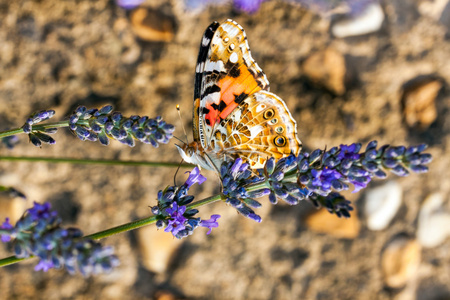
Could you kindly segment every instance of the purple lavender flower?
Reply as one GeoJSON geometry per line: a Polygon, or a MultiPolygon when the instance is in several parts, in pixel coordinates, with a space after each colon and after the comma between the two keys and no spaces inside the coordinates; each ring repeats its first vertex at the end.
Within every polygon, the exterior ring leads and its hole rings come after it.
{"type": "Polygon", "coordinates": [[[113,255],[113,250],[109,247],[104,247],[99,243],[89,239],[82,238],[82,232],[75,228],[70,228],[66,229],[61,227],[61,220],[55,211],[51,211],[51,207],[49,203],[40,204],[35,202],[33,207],[27,210],[14,227],[10,224],[8,218],[0,228],[3,242],[12,242],[16,256],[20,258],[25,258],[33,255],[39,257],[40,261],[36,266],[34,270],[40,270],[47,271],[52,268],[60,268],[65,267],[68,272],[73,274],[78,270],[83,276],[87,276],[104,272],[109,272],[111,269],[119,264],[117,257],[113,255]]]}
{"type": "Polygon", "coordinates": [[[329,169],[325,167],[325,168],[321,170],[315,169],[311,170],[312,179],[311,180],[311,185],[310,185],[314,190],[315,191],[323,191],[327,193],[328,194],[334,182],[341,178],[342,178],[342,176],[338,171],[331,169],[329,169]]]}
{"type": "Polygon", "coordinates": [[[3,144],[9,149],[13,149],[19,142],[19,138],[15,135],[11,135],[13,136],[8,136],[1,139],[2,144],[3,144]]]}
{"type": "Polygon", "coordinates": [[[196,167],[191,171],[193,172],[185,172],[190,174],[189,175],[189,176],[185,183],[185,184],[187,187],[188,190],[193,184],[197,183],[200,185],[204,182],[206,181],[206,177],[200,174],[200,171],[198,167],[196,167]]]}
{"type": "Polygon", "coordinates": [[[187,220],[187,218],[183,216],[186,210],[186,206],[182,206],[178,207],[178,203],[174,202],[173,201],[172,208],[168,208],[166,211],[169,215],[168,224],[164,231],[167,232],[172,232],[172,233],[175,237],[180,231],[185,229],[185,225],[184,225],[187,220]]]}
{"type": "MultiPolygon", "coordinates": [[[[410,170],[418,173],[428,171],[426,166],[431,160],[431,154],[421,153],[426,149],[425,145],[415,146],[407,148],[402,146],[398,147],[383,146],[377,149],[377,142],[373,141],[368,144],[365,152],[359,153],[362,144],[341,145],[326,151],[318,149],[310,153],[304,152],[295,157],[291,156],[281,159],[277,162],[272,158],[267,161],[263,171],[264,179],[270,186],[269,201],[275,205],[279,198],[293,205],[304,199],[308,199],[318,204],[327,205],[330,212],[346,217],[351,209],[350,203],[336,196],[336,192],[349,189],[349,183],[354,185],[354,193],[366,187],[373,177],[385,178],[387,170],[399,176],[407,176],[410,170]],[[341,211],[337,204],[344,205],[341,211]]],[[[248,184],[232,186],[236,190],[247,190],[252,184],[248,184]]],[[[224,180],[224,186],[230,183],[224,180]]]]}
{"type": "Polygon", "coordinates": [[[99,109],[88,109],[83,106],[78,107],[69,118],[70,128],[81,140],[98,141],[104,145],[109,145],[110,139],[114,139],[131,147],[135,147],[135,141],[137,141],[157,147],[161,144],[167,144],[173,135],[174,126],[165,122],[159,116],[153,119],[146,116],[142,117],[134,116],[127,118],[118,112],[113,112],[113,108],[110,104],[99,109]]]}
{"type": "Polygon", "coordinates": [[[267,195],[270,191],[266,188],[264,188],[250,192],[246,190],[245,186],[249,184],[263,181],[263,177],[256,176],[249,168],[249,164],[243,162],[242,158],[238,158],[233,162],[224,162],[221,166],[220,174],[223,188],[222,195],[226,203],[232,206],[241,214],[246,217],[258,222],[261,222],[261,217],[256,214],[250,207],[256,208],[262,206],[259,202],[253,199],[267,195]]]}
{"type": "Polygon", "coordinates": [[[143,0],[116,0],[116,4],[121,7],[128,10],[133,9],[137,7],[145,1],[143,0]]]}
{"type": "Polygon", "coordinates": [[[215,215],[211,215],[211,218],[208,220],[201,220],[200,224],[199,225],[203,227],[209,228],[207,235],[211,234],[212,228],[217,228],[218,226],[217,218],[218,219],[222,216],[215,214],[215,215]]]}
{"type": "MultiPolygon", "coordinates": [[[[0,226],[0,229],[10,231],[14,228],[9,222],[9,218],[6,218],[5,222],[0,226]]],[[[1,237],[1,241],[4,242],[9,242],[11,239],[11,235],[13,234],[2,234],[1,237]]]]}
{"type": "Polygon", "coordinates": [[[45,272],[46,272],[51,269],[55,267],[52,261],[48,261],[48,260],[41,259],[37,265],[36,265],[34,269],[35,271],[39,271],[41,270],[45,272]]]}
{"type": "Polygon", "coordinates": [[[158,192],[158,205],[153,207],[152,208],[152,213],[158,217],[156,224],[158,229],[165,227],[165,232],[171,232],[173,236],[179,239],[186,237],[192,234],[195,229],[200,226],[209,228],[208,234],[210,233],[212,228],[218,226],[217,219],[221,216],[217,215],[213,215],[210,220],[202,220],[197,217],[193,217],[198,213],[198,209],[189,209],[188,211],[187,205],[191,203],[195,198],[187,193],[191,186],[196,183],[201,184],[206,181],[206,178],[200,174],[198,167],[195,167],[189,174],[188,178],[185,183],[179,186],[170,186],[165,189],[158,192]]]}
{"type": "Polygon", "coordinates": [[[263,0],[234,0],[234,6],[238,9],[242,11],[244,11],[248,13],[255,13],[259,8],[263,0]]]}
{"type": "Polygon", "coordinates": [[[351,144],[350,146],[341,144],[340,146],[340,150],[337,156],[337,159],[340,160],[348,159],[351,160],[357,160],[360,158],[360,154],[358,154],[358,153],[361,148],[361,144],[357,143],[353,143],[355,144],[351,144]]]}
{"type": "MultiPolygon", "coordinates": [[[[292,173],[297,171],[297,169],[302,167],[298,165],[299,161],[298,158],[293,155],[280,159],[275,165],[275,159],[271,158],[267,161],[264,169],[264,173],[270,185],[269,201],[273,204],[277,204],[279,198],[280,199],[291,205],[295,205],[308,196],[311,192],[303,187],[289,182],[286,183],[283,181],[287,174],[292,173]]],[[[315,160],[314,156],[312,159],[315,160]]]]}

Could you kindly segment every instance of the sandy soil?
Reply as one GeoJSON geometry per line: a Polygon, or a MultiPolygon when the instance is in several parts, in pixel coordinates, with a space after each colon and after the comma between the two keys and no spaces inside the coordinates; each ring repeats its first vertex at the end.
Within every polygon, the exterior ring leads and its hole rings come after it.
{"type": "MultiPolygon", "coordinates": [[[[199,14],[184,11],[178,1],[148,1],[153,13],[164,21],[153,23],[164,29],[166,41],[142,41],[133,32],[132,14],[116,6],[113,1],[0,1],[0,131],[20,126],[32,111],[52,108],[60,120],[79,105],[97,107],[110,103],[126,115],[162,115],[165,121],[177,125],[176,136],[183,135],[174,105],[181,104],[184,125],[190,132],[194,73],[199,42],[204,30],[212,21],[232,18],[245,27],[254,58],[266,73],[273,91],[285,100],[298,124],[299,137],[307,150],[376,139],[383,144],[408,144],[428,143],[434,157],[429,173],[396,179],[403,191],[403,203],[388,227],[380,232],[367,229],[363,209],[365,193],[347,194],[358,209],[354,216],[362,228],[354,239],[312,231],[303,221],[313,210],[309,202],[293,207],[282,204],[273,207],[266,201],[260,212],[264,221],[258,224],[240,216],[231,208],[221,202],[204,208],[201,215],[221,214],[220,225],[209,237],[200,230],[174,247],[171,238],[161,249],[175,249],[163,272],[151,271],[142,249],[146,243],[157,244],[158,239],[138,232],[114,236],[103,241],[115,247],[122,264],[113,274],[88,279],[69,275],[61,270],[52,270],[47,273],[33,272],[34,260],[0,269],[0,299],[340,299],[450,299],[450,239],[434,248],[421,249],[420,265],[405,287],[394,289],[385,287],[379,258],[385,245],[399,234],[415,237],[421,203],[432,192],[442,192],[445,200],[443,210],[449,210],[450,94],[447,84],[450,79],[450,29],[447,24],[419,11],[419,3],[404,4],[402,0],[387,0],[382,3],[385,19],[380,31],[359,37],[337,38],[330,33],[330,20],[308,10],[282,2],[267,2],[253,15],[237,12],[231,6],[211,7],[199,14]],[[437,116],[421,125],[410,125],[405,122],[402,98],[405,87],[418,87],[423,81],[437,79],[443,86],[430,105],[437,106],[437,116]],[[338,83],[315,83],[304,69],[305,62],[313,55],[327,49],[346,63],[330,67],[338,83]]],[[[28,196],[28,201],[50,201],[60,213],[66,225],[75,225],[88,234],[150,215],[148,205],[154,205],[157,191],[173,183],[174,168],[161,168],[10,162],[0,163],[0,184],[17,187],[28,196]]],[[[78,140],[66,130],[60,130],[55,137],[58,144],[35,149],[23,135],[20,143],[12,152],[0,147],[0,155],[61,157],[179,162],[180,158],[172,142],[157,149],[144,144],[131,148],[116,142],[107,147],[78,140]]],[[[199,200],[218,192],[219,185],[213,173],[205,172],[209,181],[194,191],[199,200]]],[[[10,255],[9,248],[1,246],[2,257],[10,255]]],[[[383,183],[372,182],[370,189],[383,183]]]]}

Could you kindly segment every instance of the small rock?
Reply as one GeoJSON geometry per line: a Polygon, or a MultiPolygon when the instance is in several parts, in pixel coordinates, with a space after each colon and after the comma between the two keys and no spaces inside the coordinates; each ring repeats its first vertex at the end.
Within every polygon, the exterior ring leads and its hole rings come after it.
{"type": "Polygon", "coordinates": [[[434,19],[435,20],[439,20],[443,13],[446,7],[450,4],[450,0],[424,0],[418,3],[418,10],[421,14],[434,19]]]}
{"type": "Polygon", "coordinates": [[[170,263],[171,258],[174,253],[183,242],[173,237],[173,235],[162,230],[158,230],[153,226],[147,226],[137,230],[138,244],[143,263],[146,268],[156,273],[162,273],[166,271],[170,263]]]}
{"type": "Polygon", "coordinates": [[[315,83],[323,86],[337,95],[341,95],[345,93],[345,85],[346,65],[344,56],[338,51],[332,48],[328,48],[324,50],[315,53],[306,59],[302,66],[303,71],[310,80],[315,83]]]}
{"type": "Polygon", "coordinates": [[[422,129],[428,128],[437,118],[437,111],[435,103],[436,98],[443,85],[442,81],[435,79],[426,79],[409,84],[409,86],[405,88],[402,99],[404,118],[408,126],[412,127],[417,126],[422,129]]]}
{"type": "Polygon", "coordinates": [[[363,35],[378,31],[381,27],[384,20],[384,14],[383,10],[381,6],[378,2],[374,2],[369,4],[362,12],[356,16],[352,17],[348,17],[344,19],[337,21],[333,24],[331,29],[332,33],[335,37],[342,38],[352,36],[356,36],[363,35]]]}
{"type": "Polygon", "coordinates": [[[133,46],[129,48],[125,51],[122,53],[121,60],[124,64],[133,64],[140,58],[141,52],[141,48],[137,45],[133,45],[133,46]]]}
{"type": "Polygon", "coordinates": [[[331,235],[340,238],[354,239],[358,236],[360,229],[360,222],[357,215],[356,211],[351,212],[351,217],[347,219],[343,218],[339,218],[335,215],[329,213],[326,209],[322,208],[307,216],[305,220],[305,223],[311,230],[331,235]]]}
{"type": "Polygon", "coordinates": [[[12,195],[8,192],[0,192],[0,225],[4,222],[6,218],[9,218],[11,224],[15,224],[20,218],[23,214],[27,208],[27,202],[24,198],[17,196],[12,195]]]}
{"type": "Polygon", "coordinates": [[[175,27],[174,20],[168,16],[158,11],[149,8],[143,7],[139,7],[131,12],[130,16],[132,27],[133,32],[141,39],[145,41],[156,42],[168,42],[173,40],[175,32],[175,27]]]}
{"type": "Polygon", "coordinates": [[[417,270],[421,260],[421,248],[419,243],[415,240],[405,237],[399,237],[388,243],[382,254],[381,263],[383,278],[385,285],[391,288],[400,288],[405,286],[413,277],[417,270]]]}
{"type": "Polygon", "coordinates": [[[155,293],[155,298],[153,299],[160,300],[174,300],[179,299],[174,294],[169,291],[164,290],[160,290],[155,293]]]}
{"type": "Polygon", "coordinates": [[[401,205],[402,199],[402,188],[396,181],[391,181],[381,186],[368,190],[365,197],[365,205],[364,209],[367,220],[367,225],[370,230],[382,230],[386,228],[394,217],[401,205]]]}
{"type": "Polygon", "coordinates": [[[428,248],[435,247],[444,242],[450,235],[450,214],[442,210],[443,198],[442,194],[438,193],[435,193],[428,196],[422,205],[419,214],[417,236],[419,243],[424,247],[428,248]]]}
{"type": "Polygon", "coordinates": [[[448,1],[439,19],[439,22],[446,26],[448,31],[449,29],[450,31],[450,1],[448,1]]]}

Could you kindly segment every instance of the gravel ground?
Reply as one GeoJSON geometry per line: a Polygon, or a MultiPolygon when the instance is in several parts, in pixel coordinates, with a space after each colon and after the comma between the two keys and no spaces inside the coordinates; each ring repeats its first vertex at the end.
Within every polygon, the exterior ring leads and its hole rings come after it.
{"type": "MultiPolygon", "coordinates": [[[[450,238],[430,247],[417,237],[421,208],[431,194],[440,193],[443,202],[436,210],[447,218],[450,211],[450,117],[450,95],[448,84],[450,77],[450,5],[448,1],[416,1],[386,0],[381,3],[382,23],[377,31],[350,37],[335,37],[333,28],[346,25],[348,21],[280,1],[265,2],[255,14],[242,13],[229,6],[213,6],[199,12],[185,11],[179,1],[149,1],[143,9],[127,12],[110,1],[0,1],[0,130],[20,127],[31,112],[43,109],[55,109],[57,119],[64,119],[76,106],[98,107],[110,103],[125,115],[163,116],[164,120],[177,126],[175,135],[183,136],[175,106],[181,104],[183,122],[190,138],[194,72],[199,42],[206,27],[213,21],[235,20],[245,28],[253,56],[265,72],[271,84],[271,91],[283,98],[298,123],[298,134],[306,150],[374,140],[382,144],[403,145],[427,143],[434,158],[428,173],[401,178],[390,175],[388,179],[400,188],[401,202],[393,217],[382,230],[371,230],[365,210],[368,196],[375,188],[384,186],[385,181],[374,181],[363,193],[345,194],[357,209],[350,220],[342,221],[331,214],[324,218],[308,202],[292,207],[281,203],[274,207],[266,200],[260,214],[264,221],[259,224],[244,218],[222,202],[201,209],[201,214],[206,218],[215,213],[221,214],[220,226],[207,237],[201,229],[180,242],[152,226],[106,239],[102,243],[114,246],[122,264],[112,273],[87,279],[79,275],[70,277],[64,270],[51,270],[46,273],[33,271],[34,259],[0,269],[0,299],[378,299],[450,299],[450,238]],[[386,256],[387,248],[397,254],[386,256]]],[[[67,225],[79,227],[87,234],[148,216],[158,190],[172,184],[175,169],[163,167],[83,165],[1,161],[0,185],[17,187],[28,196],[27,202],[2,195],[0,216],[19,214],[34,201],[50,201],[67,225]]],[[[156,149],[139,143],[134,149],[113,141],[109,147],[81,141],[62,128],[55,136],[56,145],[35,148],[22,136],[13,151],[0,147],[0,156],[33,156],[178,162],[180,158],[172,142],[156,149]]],[[[209,181],[192,191],[198,200],[217,193],[220,186],[214,172],[204,171],[209,181]]],[[[1,246],[2,258],[11,255],[11,249],[1,246]]]]}

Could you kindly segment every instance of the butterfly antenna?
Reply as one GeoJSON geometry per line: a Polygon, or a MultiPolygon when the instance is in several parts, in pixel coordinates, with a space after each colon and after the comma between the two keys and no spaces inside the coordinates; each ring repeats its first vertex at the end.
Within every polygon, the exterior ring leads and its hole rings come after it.
{"type": "Polygon", "coordinates": [[[174,186],[177,186],[176,181],[176,177],[179,170],[183,161],[183,159],[182,159],[179,164],[177,169],[174,175],[174,186]]]}
{"type": "Polygon", "coordinates": [[[176,108],[178,113],[181,124],[181,126],[184,132],[186,140],[186,144],[188,144],[188,139],[186,131],[183,124],[181,115],[180,108],[179,104],[177,104],[176,108]]]}
{"type": "Polygon", "coordinates": [[[173,136],[173,137],[182,143],[185,144],[185,142],[181,140],[181,139],[175,136],[173,136]]]}

